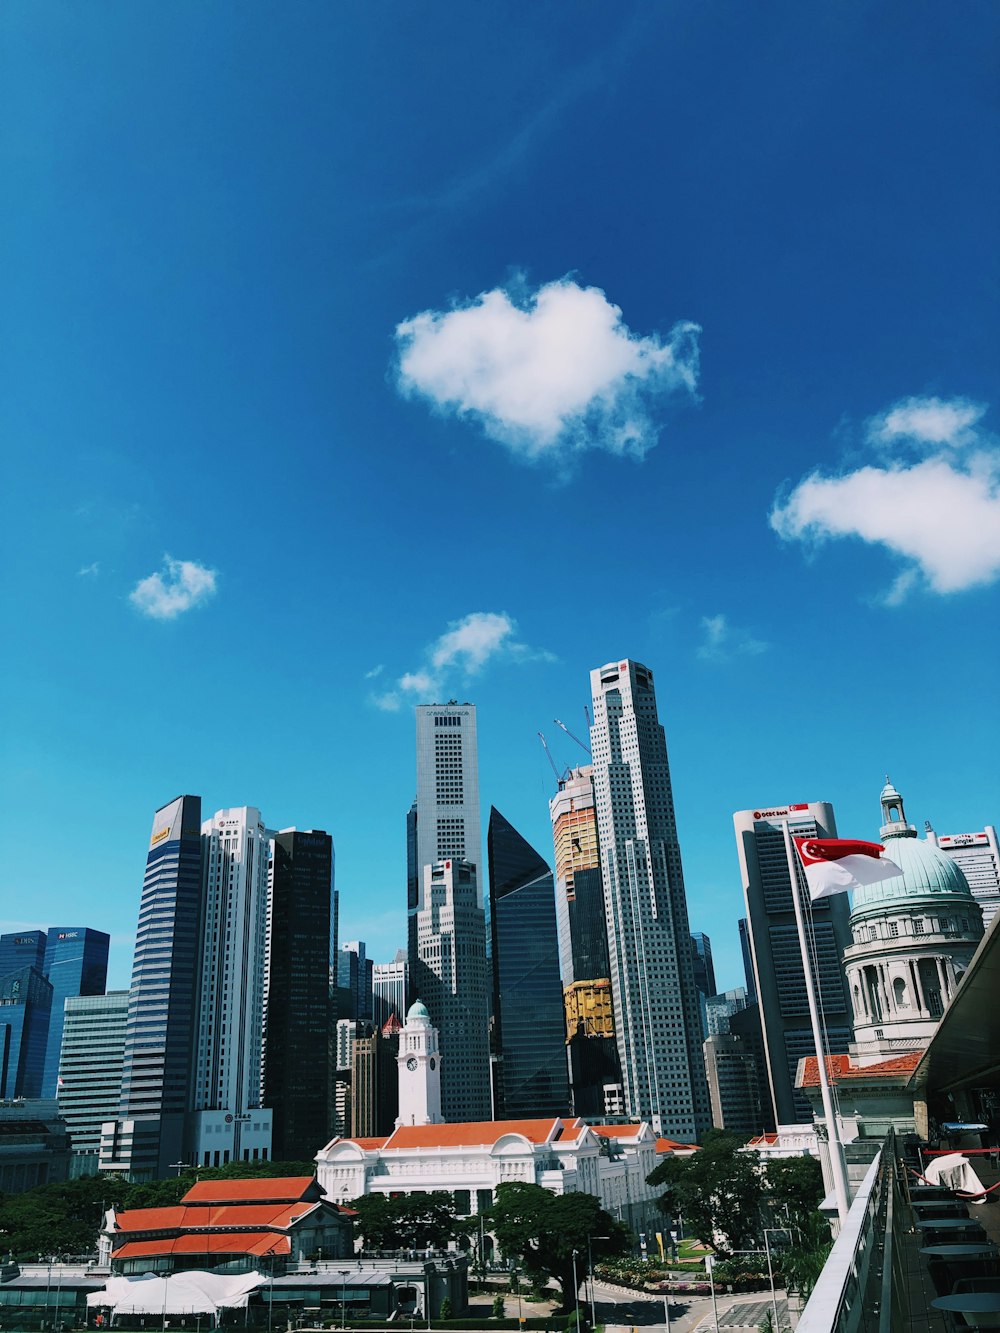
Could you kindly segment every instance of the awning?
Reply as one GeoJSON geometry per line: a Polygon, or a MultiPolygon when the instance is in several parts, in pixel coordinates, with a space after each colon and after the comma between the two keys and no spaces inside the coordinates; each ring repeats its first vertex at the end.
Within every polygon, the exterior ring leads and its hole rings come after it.
{"type": "Polygon", "coordinates": [[[219,1310],[226,1308],[245,1308],[251,1292],[265,1284],[267,1279],[258,1273],[224,1275],[194,1270],[162,1277],[149,1273],[133,1277],[111,1277],[103,1290],[87,1295],[88,1308],[111,1308],[113,1318],[119,1315],[151,1315],[170,1316],[202,1314],[216,1316],[219,1310]]]}

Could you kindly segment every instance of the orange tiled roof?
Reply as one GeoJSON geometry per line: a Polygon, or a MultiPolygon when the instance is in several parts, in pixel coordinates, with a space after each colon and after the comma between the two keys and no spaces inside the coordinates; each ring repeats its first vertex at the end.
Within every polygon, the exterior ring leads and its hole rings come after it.
{"type": "Polygon", "coordinates": [[[636,1124],[627,1125],[594,1125],[590,1126],[594,1133],[605,1138],[612,1138],[635,1137],[639,1134],[642,1125],[636,1124]]]}
{"type": "Polygon", "coordinates": [[[176,1229],[184,1225],[185,1214],[189,1211],[179,1204],[178,1206],[128,1210],[116,1213],[115,1218],[118,1230],[123,1232],[138,1231],[152,1231],[176,1229]]]}
{"type": "Polygon", "coordinates": [[[141,1241],[128,1241],[114,1252],[114,1259],[151,1257],[172,1254],[218,1254],[225,1253],[262,1255],[272,1253],[290,1253],[290,1242],[287,1236],[266,1232],[246,1232],[230,1233],[221,1232],[201,1235],[191,1234],[171,1239],[157,1239],[141,1241]]]}
{"type": "Polygon", "coordinates": [[[362,1149],[368,1151],[382,1149],[388,1140],[384,1137],[355,1137],[345,1140],[345,1141],[354,1143],[362,1149]]]}
{"type": "Polygon", "coordinates": [[[142,1233],[171,1230],[254,1228],[264,1227],[284,1229],[316,1206],[315,1202],[301,1201],[294,1204],[273,1204],[249,1205],[229,1204],[168,1208],[128,1210],[116,1216],[117,1230],[123,1233],[142,1233]]]}
{"type": "Polygon", "coordinates": [[[656,1141],[656,1151],[660,1153],[678,1151],[694,1151],[698,1150],[698,1145],[683,1143],[660,1137],[656,1141]]]}
{"type": "Polygon", "coordinates": [[[745,1146],[748,1148],[753,1148],[767,1146],[777,1142],[779,1137],[777,1133],[765,1133],[749,1140],[745,1146]]]}
{"type": "MultiPolygon", "coordinates": [[[[906,1053],[879,1063],[861,1066],[852,1064],[848,1053],[826,1056],[826,1067],[828,1078],[834,1082],[853,1079],[864,1080],[870,1077],[880,1078],[912,1073],[919,1063],[923,1052],[916,1051],[906,1053]]],[[[801,1087],[819,1086],[819,1070],[817,1057],[805,1057],[802,1073],[801,1087]]]]}
{"type": "Polygon", "coordinates": [[[317,1185],[314,1176],[261,1178],[198,1181],[183,1197],[184,1204],[210,1203],[279,1202],[290,1203],[300,1201],[310,1188],[317,1185]]]}
{"type": "Polygon", "coordinates": [[[478,1122],[413,1126],[400,1126],[383,1146],[387,1149],[490,1146],[505,1134],[521,1134],[533,1144],[542,1144],[558,1138],[565,1124],[558,1118],[478,1122]]]}

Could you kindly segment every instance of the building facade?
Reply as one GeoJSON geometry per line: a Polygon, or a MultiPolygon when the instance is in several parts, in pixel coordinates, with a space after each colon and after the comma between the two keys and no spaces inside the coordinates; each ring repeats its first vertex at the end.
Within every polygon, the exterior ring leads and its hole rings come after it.
{"type": "Polygon", "coordinates": [[[196,983],[201,959],[198,946],[202,856],[200,797],[185,795],[165,805],[154,816],[140,906],[127,1021],[119,1116],[101,1127],[100,1171],[121,1172],[137,1180],[161,1179],[182,1155],[194,1044],[196,983]]]}
{"type": "Polygon", "coordinates": [[[407,818],[408,888],[408,957],[412,975],[417,959],[417,915],[425,906],[425,866],[449,860],[466,861],[474,867],[482,907],[482,878],[484,874],[480,817],[476,709],[472,704],[447,703],[416,706],[416,760],[417,794],[407,818]]]}
{"type": "MultiPolygon", "coordinates": [[[[794,836],[837,837],[833,807],[824,801],[744,810],[733,815],[747,913],[748,937],[753,963],[754,987],[759,1003],[775,1124],[786,1125],[811,1121],[809,1100],[794,1086],[799,1059],[815,1053],[784,838],[785,824],[794,836]]],[[[825,1019],[830,1053],[846,1053],[854,1036],[851,1009],[842,963],[844,952],[851,942],[848,894],[837,894],[810,905],[811,932],[817,954],[813,975],[825,1019]]],[[[797,883],[804,905],[809,899],[801,867],[796,860],[797,883]]]]}
{"type": "Polygon", "coordinates": [[[423,906],[417,916],[417,961],[413,971],[413,988],[428,1011],[447,1056],[441,1079],[442,1114],[446,1120],[457,1121],[489,1118],[491,1098],[489,1030],[489,974],[486,953],[486,928],[475,866],[465,861],[451,859],[424,866],[423,906]]]}
{"type": "Polygon", "coordinates": [[[409,989],[409,967],[404,954],[390,963],[374,965],[372,976],[373,1006],[373,1022],[382,1027],[394,1013],[401,1023],[406,1014],[409,989]]]}
{"type": "Polygon", "coordinates": [[[129,991],[114,991],[109,993],[66,998],[60,1061],[57,1080],[59,1110],[69,1129],[72,1151],[69,1174],[74,1177],[96,1174],[98,1169],[102,1125],[117,1117],[123,1070],[129,1002],[129,991]]]}
{"type": "Polygon", "coordinates": [[[965,877],[976,901],[982,910],[984,929],[987,929],[1000,908],[1000,846],[995,826],[987,825],[982,831],[952,834],[937,834],[928,826],[926,839],[955,862],[965,877]]]}
{"type": "Polygon", "coordinates": [[[44,1073],[46,1048],[52,1007],[52,987],[40,971],[33,967],[23,967],[0,978],[0,1099],[35,1098],[40,1097],[44,1073]]]}
{"type": "Polygon", "coordinates": [[[272,1157],[281,1161],[308,1160],[329,1132],[334,1071],[335,1015],[329,977],[336,950],[333,913],[334,853],[332,837],[324,831],[287,829],[275,834],[272,841],[269,892],[269,929],[263,1101],[272,1110],[272,1157]]]}
{"type": "Polygon", "coordinates": [[[350,1018],[360,1023],[371,1023],[373,1018],[373,962],[367,955],[367,948],[364,941],[357,940],[343,943],[337,953],[337,988],[341,1001],[338,1008],[339,1016],[350,1018]]]}
{"type": "Polygon", "coordinates": [[[652,673],[638,662],[622,659],[591,672],[594,718],[591,730],[595,800],[600,844],[616,1030],[627,1114],[651,1123],[656,1133],[687,1141],[695,1140],[712,1124],[705,1076],[698,994],[694,982],[687,907],[664,732],[659,722],[652,673]]]}
{"type": "Polygon", "coordinates": [[[492,979],[495,1064],[495,1114],[500,1118],[568,1114],[570,1101],[566,1057],[565,1013],[560,979],[553,876],[549,866],[501,814],[492,807],[488,830],[488,848],[492,979]]]}
{"type": "Polygon", "coordinates": [[[65,1003],[70,997],[103,995],[106,988],[110,936],[103,932],[84,927],[51,927],[47,934],[44,971],[54,990],[41,1095],[47,1098],[57,1097],[57,1092],[65,1003]]]}

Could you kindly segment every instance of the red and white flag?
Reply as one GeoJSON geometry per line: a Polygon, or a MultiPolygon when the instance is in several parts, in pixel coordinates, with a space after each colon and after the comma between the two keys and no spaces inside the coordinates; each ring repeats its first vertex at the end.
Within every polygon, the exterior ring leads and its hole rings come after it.
{"type": "Polygon", "coordinates": [[[884,856],[884,848],[881,844],[863,841],[794,837],[793,839],[803,866],[812,901],[903,875],[903,871],[893,862],[884,856]]]}

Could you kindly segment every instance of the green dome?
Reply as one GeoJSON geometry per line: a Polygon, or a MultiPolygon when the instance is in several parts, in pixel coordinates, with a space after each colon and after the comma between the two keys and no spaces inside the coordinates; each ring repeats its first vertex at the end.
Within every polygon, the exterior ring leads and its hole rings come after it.
{"type": "Polygon", "coordinates": [[[913,835],[884,835],[885,857],[900,867],[904,877],[897,877],[859,888],[854,892],[852,918],[876,908],[883,910],[895,903],[909,907],[915,900],[951,896],[974,901],[968,882],[958,865],[932,844],[913,835]]]}
{"type": "Polygon", "coordinates": [[[430,1014],[426,1007],[421,1001],[417,1000],[411,1006],[407,1013],[407,1022],[412,1019],[423,1019],[430,1020],[430,1014]]]}

